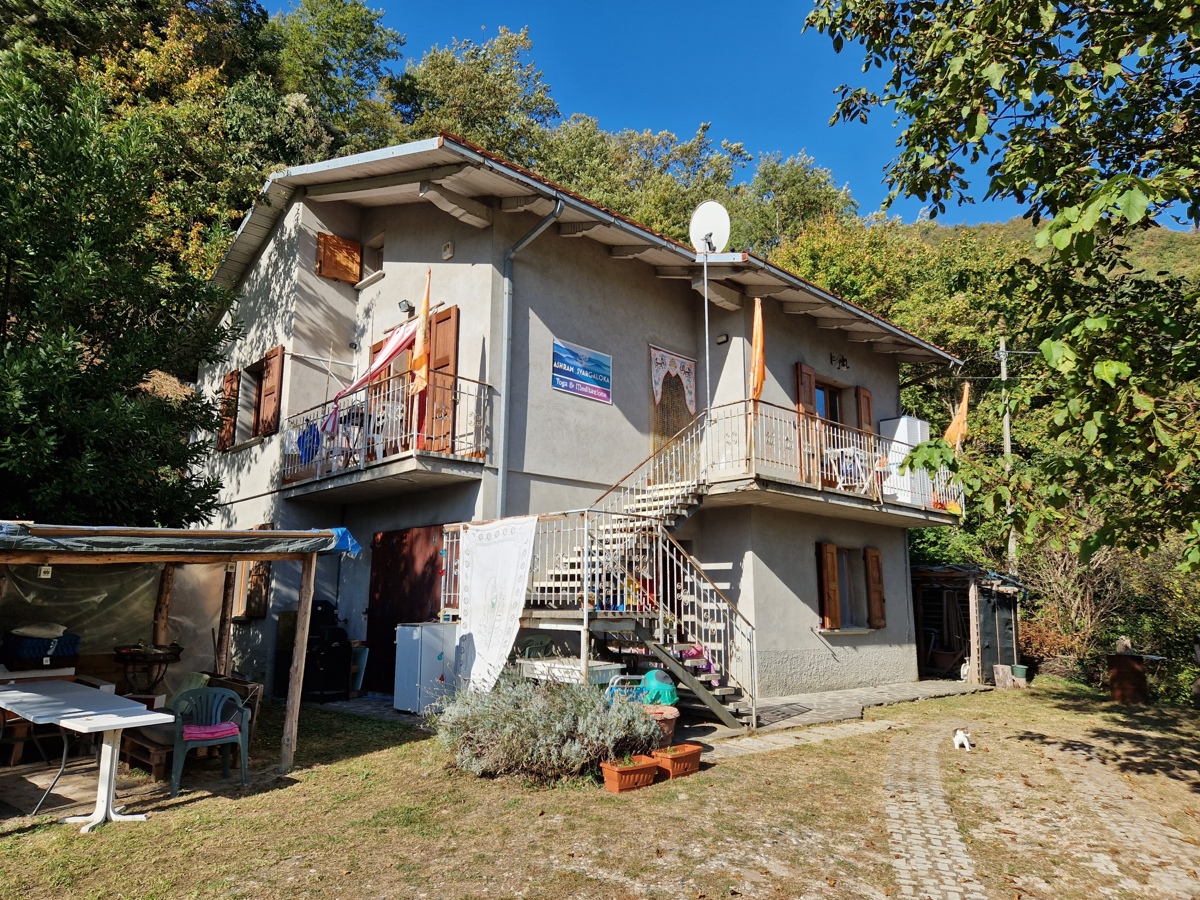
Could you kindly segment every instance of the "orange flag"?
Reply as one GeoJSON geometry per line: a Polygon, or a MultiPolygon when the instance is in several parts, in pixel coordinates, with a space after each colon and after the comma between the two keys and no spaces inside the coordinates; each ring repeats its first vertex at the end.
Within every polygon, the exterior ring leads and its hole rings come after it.
{"type": "Polygon", "coordinates": [[[970,383],[964,381],[962,398],[953,418],[944,435],[944,439],[947,443],[952,445],[956,454],[961,450],[961,446],[968,434],[967,419],[970,383]]]}
{"type": "Polygon", "coordinates": [[[409,394],[415,395],[427,389],[429,374],[429,320],[431,273],[431,267],[427,267],[427,278],[423,297],[418,312],[418,328],[415,340],[411,363],[412,381],[409,394]]]}
{"type": "Polygon", "coordinates": [[[762,315],[761,298],[755,297],[755,304],[752,331],[752,352],[748,388],[750,399],[757,402],[761,397],[762,391],[765,379],[765,358],[764,329],[762,315]]]}

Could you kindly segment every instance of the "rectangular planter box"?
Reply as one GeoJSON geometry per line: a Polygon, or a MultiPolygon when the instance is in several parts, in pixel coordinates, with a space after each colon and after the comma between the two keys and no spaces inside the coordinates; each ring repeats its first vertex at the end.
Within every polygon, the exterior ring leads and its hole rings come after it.
{"type": "Polygon", "coordinates": [[[658,761],[654,757],[641,755],[632,756],[633,765],[621,766],[614,762],[603,762],[601,766],[604,776],[606,790],[613,793],[619,793],[647,786],[653,783],[659,767],[658,761]]]}
{"type": "Polygon", "coordinates": [[[703,748],[699,744],[684,743],[675,746],[675,752],[671,753],[666,749],[653,750],[653,755],[660,769],[671,779],[682,777],[696,773],[699,769],[700,758],[703,748]]]}

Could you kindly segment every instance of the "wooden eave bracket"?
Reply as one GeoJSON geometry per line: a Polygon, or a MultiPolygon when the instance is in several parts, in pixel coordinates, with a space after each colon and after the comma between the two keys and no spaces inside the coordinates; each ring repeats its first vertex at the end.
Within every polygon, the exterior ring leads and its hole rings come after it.
{"type": "MultiPolygon", "coordinates": [[[[740,292],[714,281],[710,276],[708,283],[708,298],[711,303],[727,310],[734,311],[742,308],[744,295],[740,292]]],[[[703,277],[697,277],[693,276],[691,280],[692,289],[703,297],[705,289],[703,277]]]]}
{"type": "Polygon", "coordinates": [[[618,259],[626,259],[635,258],[644,253],[659,249],[650,245],[619,245],[610,247],[610,257],[618,259]]]}
{"type": "Polygon", "coordinates": [[[484,204],[430,181],[420,182],[419,193],[421,197],[429,200],[438,208],[465,223],[477,228],[486,228],[492,224],[492,209],[484,204]]]}
{"type": "Polygon", "coordinates": [[[558,226],[558,233],[560,237],[578,237],[601,224],[600,222],[589,220],[590,221],[561,223],[558,226]]]}

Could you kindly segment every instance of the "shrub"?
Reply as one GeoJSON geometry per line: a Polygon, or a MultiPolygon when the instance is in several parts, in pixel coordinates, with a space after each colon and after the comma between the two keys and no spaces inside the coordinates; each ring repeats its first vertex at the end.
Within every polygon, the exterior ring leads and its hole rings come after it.
{"type": "Polygon", "coordinates": [[[610,707],[599,687],[527,681],[506,673],[490,693],[460,691],[449,701],[437,722],[438,739],[454,753],[456,766],[477,776],[520,775],[542,783],[595,771],[602,761],[650,751],[662,733],[639,705],[617,697],[610,707]]]}

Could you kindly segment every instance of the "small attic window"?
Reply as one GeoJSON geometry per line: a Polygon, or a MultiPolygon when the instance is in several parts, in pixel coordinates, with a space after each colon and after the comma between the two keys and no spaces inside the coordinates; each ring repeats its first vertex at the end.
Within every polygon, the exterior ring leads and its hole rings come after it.
{"type": "Polygon", "coordinates": [[[383,260],[383,255],[385,239],[385,232],[381,232],[363,245],[361,269],[361,279],[354,287],[360,291],[382,279],[384,275],[383,260]]]}

